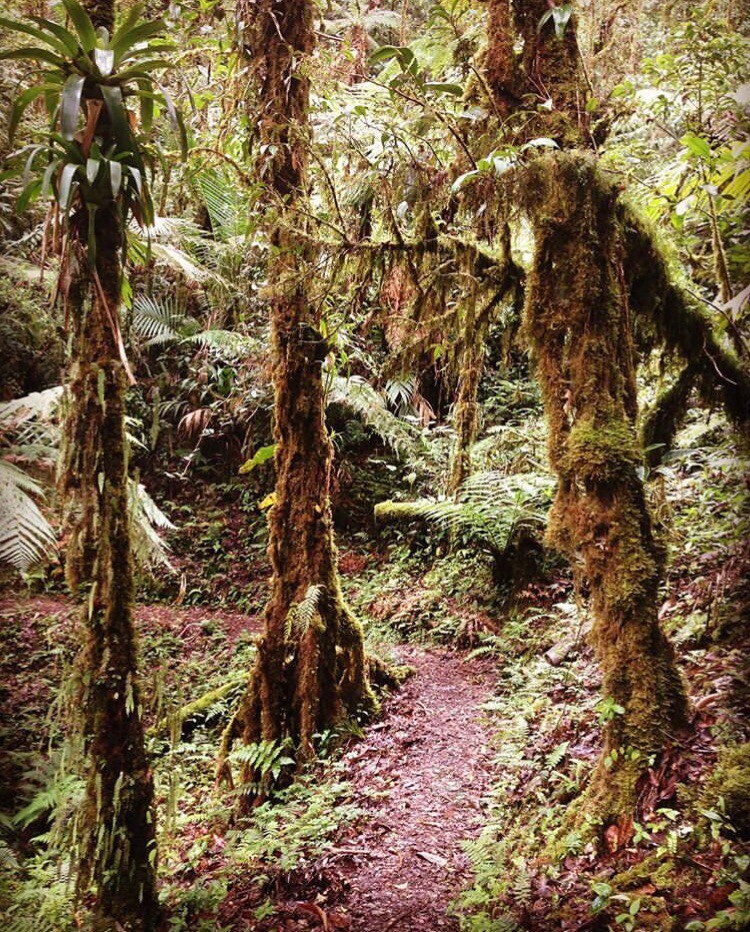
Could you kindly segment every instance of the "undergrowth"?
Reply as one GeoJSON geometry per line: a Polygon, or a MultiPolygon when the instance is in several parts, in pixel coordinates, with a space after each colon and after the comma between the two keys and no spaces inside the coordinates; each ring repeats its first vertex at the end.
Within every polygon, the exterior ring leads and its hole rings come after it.
{"type": "Polygon", "coordinates": [[[676,930],[744,929],[750,921],[750,851],[745,813],[750,805],[750,784],[747,779],[747,703],[741,620],[748,608],[748,529],[750,498],[743,480],[748,462],[732,452],[723,418],[713,418],[708,424],[695,418],[681,434],[678,445],[660,475],[652,478],[652,491],[672,550],[662,620],[677,646],[693,699],[695,736],[690,746],[675,748],[670,770],[653,774],[656,790],[633,823],[604,831],[602,825],[570,818],[599,753],[599,725],[621,710],[598,693],[600,676],[584,637],[572,642],[553,666],[534,642],[570,643],[575,607],[559,605],[543,616],[532,608],[521,617],[530,649],[514,649],[505,638],[505,626],[490,644],[503,659],[498,693],[487,705],[497,737],[497,779],[489,803],[489,819],[479,837],[466,843],[475,879],[454,905],[468,932],[507,932],[520,929],[587,928],[607,930],[676,930]]]}

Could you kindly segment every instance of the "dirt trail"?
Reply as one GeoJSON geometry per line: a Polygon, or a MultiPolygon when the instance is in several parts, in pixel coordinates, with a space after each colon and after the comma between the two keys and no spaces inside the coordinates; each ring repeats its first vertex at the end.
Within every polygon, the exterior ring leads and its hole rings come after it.
{"type": "Polygon", "coordinates": [[[491,697],[494,675],[491,665],[478,660],[466,660],[453,651],[402,647],[397,649],[399,660],[415,667],[418,673],[389,701],[383,721],[368,729],[366,738],[351,749],[344,758],[345,771],[370,816],[357,835],[346,843],[357,853],[341,864],[342,879],[348,890],[341,908],[350,917],[350,930],[430,932],[458,929],[458,922],[445,914],[448,906],[467,880],[468,866],[460,842],[475,835],[484,820],[480,802],[490,785],[492,755],[488,729],[482,722],[481,704],[491,697]]]}

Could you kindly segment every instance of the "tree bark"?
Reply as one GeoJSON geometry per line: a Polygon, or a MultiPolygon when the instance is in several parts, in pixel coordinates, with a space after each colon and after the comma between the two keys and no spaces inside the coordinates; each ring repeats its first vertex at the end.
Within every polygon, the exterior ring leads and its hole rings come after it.
{"type": "MultiPolygon", "coordinates": [[[[93,884],[95,895],[93,909],[97,928],[147,932],[156,928],[159,915],[155,868],[155,823],[153,778],[146,755],[140,705],[136,638],[133,620],[133,576],[125,419],[126,376],[118,347],[123,226],[118,204],[100,206],[93,219],[96,260],[92,268],[87,253],[89,211],[83,204],[76,207],[70,221],[71,279],[66,308],[72,330],[72,350],[68,379],[59,486],[66,512],[67,548],[65,573],[81,605],[82,642],[77,663],[84,750],[87,772],[85,801],[79,816],[80,853],[77,889],[85,897],[93,884]]],[[[100,0],[87,6],[94,25],[112,28],[114,4],[100,0]]],[[[109,128],[102,115],[96,131],[106,138],[109,128]]]]}
{"type": "Polygon", "coordinates": [[[329,351],[321,330],[320,310],[309,301],[307,281],[311,257],[306,239],[296,235],[300,222],[296,207],[305,194],[307,166],[309,81],[304,72],[314,43],[312,1],[264,0],[239,6],[243,43],[256,79],[260,103],[259,136],[267,154],[260,169],[269,193],[269,235],[272,247],[267,290],[271,316],[275,417],[276,497],[269,516],[269,556],[273,572],[270,598],[265,611],[265,625],[249,687],[224,737],[219,773],[226,772],[226,756],[235,737],[246,743],[291,739],[301,760],[314,755],[314,736],[356,713],[373,711],[376,705],[368,680],[361,627],[344,603],[339,580],[330,506],[332,447],[325,423],[324,361],[329,351]]]}
{"type": "Polygon", "coordinates": [[[655,538],[639,471],[643,459],[635,428],[637,408],[633,335],[624,270],[625,243],[616,208],[617,190],[598,173],[593,156],[563,153],[535,159],[525,176],[535,240],[535,256],[526,294],[526,325],[536,361],[550,433],[549,457],[559,483],[548,526],[548,543],[567,556],[588,582],[594,619],[593,639],[603,672],[603,694],[614,710],[605,726],[604,747],[589,799],[605,822],[635,811],[641,778],[655,756],[663,754],[677,732],[687,726],[687,698],[672,649],[658,623],[659,588],[663,577],[664,555],[655,538]]]}

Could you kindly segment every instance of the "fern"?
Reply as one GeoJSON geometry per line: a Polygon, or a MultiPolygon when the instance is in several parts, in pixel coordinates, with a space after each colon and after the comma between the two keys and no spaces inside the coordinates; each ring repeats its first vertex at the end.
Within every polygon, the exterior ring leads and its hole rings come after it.
{"type": "Polygon", "coordinates": [[[303,635],[319,614],[319,608],[321,597],[324,591],[324,587],[320,585],[310,585],[307,590],[303,599],[299,602],[292,605],[287,615],[286,624],[286,636],[288,640],[293,632],[299,637],[303,635]]]}
{"type": "Polygon", "coordinates": [[[240,765],[245,776],[243,781],[238,787],[238,793],[256,795],[262,790],[268,793],[278,781],[283,771],[295,765],[295,760],[290,754],[292,746],[290,739],[282,741],[263,741],[242,746],[233,751],[231,757],[232,762],[240,765]]]}
{"type": "Polygon", "coordinates": [[[442,534],[461,537],[485,546],[495,553],[501,553],[506,550],[521,527],[540,531],[546,522],[546,511],[551,499],[552,490],[549,478],[535,473],[528,473],[508,476],[498,471],[488,471],[468,477],[460,488],[457,500],[450,499],[422,500],[407,502],[385,501],[376,506],[375,515],[378,520],[393,523],[421,519],[431,524],[442,534]]]}
{"type": "Polygon", "coordinates": [[[208,329],[196,333],[185,338],[185,342],[190,342],[203,346],[220,354],[235,357],[245,356],[257,352],[261,349],[260,341],[237,332],[223,329],[208,329]]]}
{"type": "MultiPolygon", "coordinates": [[[[0,457],[0,563],[7,563],[24,573],[56,550],[56,533],[36,502],[45,498],[44,486],[10,461],[9,457],[23,458],[37,464],[56,462],[59,437],[59,427],[56,420],[63,388],[53,387],[0,405],[0,432],[6,444],[4,458],[0,457]],[[12,444],[7,441],[8,433],[14,437],[12,444]]],[[[156,505],[142,486],[130,479],[130,498],[133,533],[134,558],[143,566],[152,567],[159,565],[171,568],[166,546],[158,531],[174,530],[174,526],[156,505]]]]}
{"type": "Polygon", "coordinates": [[[16,430],[22,425],[31,420],[48,423],[55,415],[63,393],[63,386],[57,386],[38,392],[34,392],[22,397],[0,404],[0,430],[11,429],[16,430]]]}
{"type": "Polygon", "coordinates": [[[42,488],[37,482],[21,470],[5,460],[0,460],[0,562],[7,563],[22,571],[26,571],[55,549],[56,541],[54,532],[33,498],[43,498],[42,488]]]}
{"type": "Polygon", "coordinates": [[[142,485],[130,480],[130,488],[132,523],[132,541],[134,558],[139,565],[153,568],[160,565],[172,571],[173,568],[168,556],[168,546],[158,532],[163,531],[172,531],[176,529],[174,525],[159,508],[142,485]]]}
{"type": "Polygon", "coordinates": [[[414,458],[420,450],[420,438],[416,429],[410,424],[389,411],[382,395],[366,381],[360,377],[352,376],[348,378],[340,377],[333,377],[329,391],[329,402],[337,403],[347,407],[355,413],[387,444],[402,458],[414,458]]]}

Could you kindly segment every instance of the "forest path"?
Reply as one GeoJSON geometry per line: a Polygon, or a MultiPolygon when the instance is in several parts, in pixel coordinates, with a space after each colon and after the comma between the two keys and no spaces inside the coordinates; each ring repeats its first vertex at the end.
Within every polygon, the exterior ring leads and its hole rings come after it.
{"type": "Polygon", "coordinates": [[[382,721],[368,728],[365,738],[344,755],[344,769],[369,817],[346,845],[357,852],[339,866],[347,893],[340,905],[350,919],[350,930],[430,932],[459,929],[457,920],[447,915],[447,908],[468,879],[468,863],[460,843],[476,835],[484,821],[481,801],[489,790],[492,774],[489,726],[483,720],[481,705],[491,697],[497,672],[489,662],[467,658],[451,650],[400,645],[395,651],[399,661],[413,666],[417,672],[387,703],[382,721]]]}

